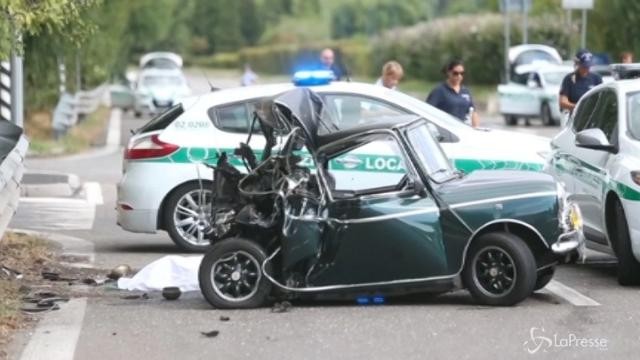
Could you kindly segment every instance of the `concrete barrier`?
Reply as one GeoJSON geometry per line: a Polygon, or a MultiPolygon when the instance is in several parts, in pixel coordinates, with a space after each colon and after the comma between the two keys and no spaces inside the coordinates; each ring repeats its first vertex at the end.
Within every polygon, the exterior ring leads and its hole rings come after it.
{"type": "Polygon", "coordinates": [[[29,144],[23,133],[23,129],[5,120],[1,120],[0,123],[0,236],[2,236],[8,224],[12,218],[17,208],[20,195],[20,186],[24,171],[24,160],[29,144]]]}

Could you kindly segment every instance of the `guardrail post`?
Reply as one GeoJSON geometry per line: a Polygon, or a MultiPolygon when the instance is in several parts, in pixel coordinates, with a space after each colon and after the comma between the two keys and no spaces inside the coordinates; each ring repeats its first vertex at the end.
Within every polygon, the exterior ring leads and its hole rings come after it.
{"type": "Polygon", "coordinates": [[[2,61],[0,64],[0,119],[2,120],[11,121],[11,105],[12,101],[11,92],[11,76],[10,63],[6,61],[2,61]]]}

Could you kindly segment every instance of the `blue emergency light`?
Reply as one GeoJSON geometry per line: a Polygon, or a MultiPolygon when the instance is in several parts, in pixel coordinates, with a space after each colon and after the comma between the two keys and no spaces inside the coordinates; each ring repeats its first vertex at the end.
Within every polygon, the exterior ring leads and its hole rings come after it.
{"type": "Polygon", "coordinates": [[[304,86],[325,85],[329,83],[336,78],[332,70],[302,70],[294,73],[292,81],[297,86],[304,86]]]}

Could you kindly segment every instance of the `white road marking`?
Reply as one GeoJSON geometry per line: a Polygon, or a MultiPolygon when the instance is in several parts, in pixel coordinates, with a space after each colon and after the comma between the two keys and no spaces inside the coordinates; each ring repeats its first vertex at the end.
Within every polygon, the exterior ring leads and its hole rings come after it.
{"type": "Polygon", "coordinates": [[[98,182],[87,182],[84,184],[84,188],[87,202],[97,205],[103,205],[104,203],[101,187],[98,182]]]}
{"type": "Polygon", "coordinates": [[[12,227],[32,229],[36,230],[92,230],[95,217],[96,205],[84,199],[50,198],[21,198],[16,213],[11,222],[12,227]]]}
{"type": "Polygon", "coordinates": [[[111,148],[118,148],[120,145],[120,141],[121,119],[122,111],[117,108],[112,108],[110,115],[108,132],[106,139],[106,147],[111,148]]]}
{"type": "Polygon", "coordinates": [[[68,303],[60,303],[60,310],[48,313],[44,319],[39,323],[26,347],[21,354],[20,360],[39,360],[45,358],[49,360],[67,360],[73,358],[81,330],[86,307],[86,298],[71,299],[68,303]]]}
{"type": "Polygon", "coordinates": [[[600,306],[601,304],[591,298],[584,295],[572,288],[565,285],[560,282],[555,280],[551,280],[546,286],[543,290],[545,290],[557,296],[562,298],[570,303],[575,306],[600,306]]]}

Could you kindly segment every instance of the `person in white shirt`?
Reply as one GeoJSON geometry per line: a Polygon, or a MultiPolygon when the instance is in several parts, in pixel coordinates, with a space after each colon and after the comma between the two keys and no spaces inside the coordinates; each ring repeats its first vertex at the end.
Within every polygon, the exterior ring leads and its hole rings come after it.
{"type": "Polygon", "coordinates": [[[247,86],[254,85],[257,81],[258,77],[256,73],[252,70],[249,64],[245,64],[244,68],[244,72],[241,79],[241,85],[243,86],[247,86]]]}
{"type": "Polygon", "coordinates": [[[404,73],[402,66],[396,61],[388,61],[383,65],[381,77],[376,81],[376,85],[383,86],[390,89],[395,90],[398,84],[403,77],[404,73]]]}

